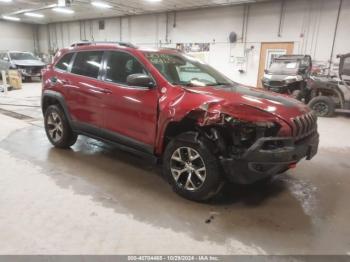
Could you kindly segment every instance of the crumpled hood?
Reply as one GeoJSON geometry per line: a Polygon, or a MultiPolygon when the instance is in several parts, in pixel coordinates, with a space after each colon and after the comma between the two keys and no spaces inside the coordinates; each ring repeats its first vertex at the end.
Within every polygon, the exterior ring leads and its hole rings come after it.
{"type": "Polygon", "coordinates": [[[41,62],[43,61],[37,60],[12,60],[12,63],[18,66],[43,66],[41,67],[45,66],[45,63],[41,62]]]}
{"type": "Polygon", "coordinates": [[[262,90],[256,88],[252,88],[241,85],[229,87],[188,87],[185,89],[189,92],[209,96],[216,99],[221,104],[227,107],[233,106],[237,109],[237,105],[245,105],[274,115],[290,123],[293,118],[304,114],[310,111],[306,105],[294,99],[287,96],[262,90]]]}

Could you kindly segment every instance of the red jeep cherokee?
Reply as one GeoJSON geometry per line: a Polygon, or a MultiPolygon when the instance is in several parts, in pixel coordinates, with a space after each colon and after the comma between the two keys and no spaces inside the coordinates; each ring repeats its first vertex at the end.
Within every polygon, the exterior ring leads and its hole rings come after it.
{"type": "Polygon", "coordinates": [[[292,167],[303,158],[310,160],[317,152],[319,139],[316,117],[305,105],[288,97],[243,86],[233,82],[206,64],[192,57],[175,50],[154,50],[140,49],[125,43],[79,43],[58,52],[53,63],[43,71],[42,109],[45,117],[45,127],[48,138],[53,145],[60,148],[67,148],[73,145],[80,134],[119,145],[124,149],[153,155],[158,159],[162,159],[164,172],[176,192],[186,198],[198,201],[207,200],[219,192],[225,181],[248,184],[282,173],[292,167]]]}

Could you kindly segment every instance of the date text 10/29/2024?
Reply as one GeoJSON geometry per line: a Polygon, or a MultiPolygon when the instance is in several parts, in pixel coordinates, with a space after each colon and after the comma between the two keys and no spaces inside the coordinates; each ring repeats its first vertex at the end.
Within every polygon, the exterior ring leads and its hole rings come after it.
{"type": "Polygon", "coordinates": [[[182,256],[170,255],[164,256],[158,255],[156,256],[128,256],[128,261],[220,261],[220,258],[217,256],[197,255],[199,256],[182,256]]]}

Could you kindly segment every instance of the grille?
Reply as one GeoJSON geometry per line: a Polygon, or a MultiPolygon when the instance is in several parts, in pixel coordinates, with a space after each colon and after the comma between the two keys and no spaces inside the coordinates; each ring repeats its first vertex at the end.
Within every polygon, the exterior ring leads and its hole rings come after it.
{"type": "Polygon", "coordinates": [[[280,87],[284,86],[284,82],[282,81],[270,81],[269,84],[271,87],[280,87]]]}
{"type": "Polygon", "coordinates": [[[25,69],[26,73],[31,74],[39,74],[41,71],[42,67],[28,67],[26,68],[25,69]]]}
{"type": "Polygon", "coordinates": [[[293,125],[293,136],[298,138],[299,139],[305,138],[306,137],[317,131],[317,116],[312,112],[309,113],[295,118],[293,120],[294,127],[293,125]]]}

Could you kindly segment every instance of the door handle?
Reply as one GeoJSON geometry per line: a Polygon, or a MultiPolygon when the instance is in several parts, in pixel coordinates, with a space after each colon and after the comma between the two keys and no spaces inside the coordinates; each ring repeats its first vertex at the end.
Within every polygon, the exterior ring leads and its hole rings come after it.
{"type": "Polygon", "coordinates": [[[103,89],[102,92],[102,93],[107,94],[112,94],[112,91],[111,91],[107,89],[103,89]]]}
{"type": "Polygon", "coordinates": [[[65,79],[59,79],[55,76],[53,77],[51,77],[50,80],[51,84],[56,85],[58,83],[60,83],[64,85],[66,84],[70,84],[70,81],[65,79]]]}

